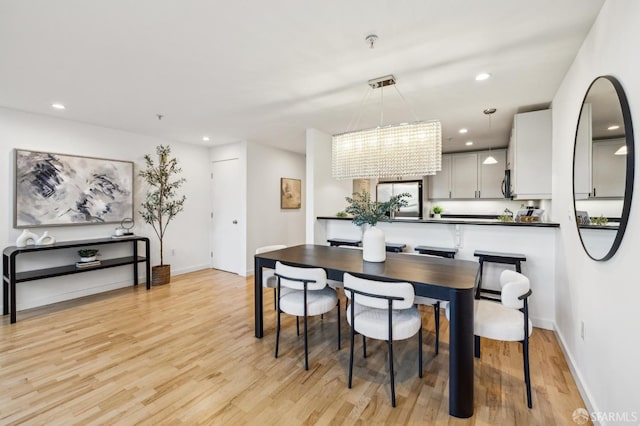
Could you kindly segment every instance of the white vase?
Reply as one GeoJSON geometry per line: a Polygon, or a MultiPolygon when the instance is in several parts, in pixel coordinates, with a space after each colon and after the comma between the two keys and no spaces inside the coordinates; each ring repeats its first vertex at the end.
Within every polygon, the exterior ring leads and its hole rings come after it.
{"type": "Polygon", "coordinates": [[[17,239],[16,242],[16,246],[19,247],[25,247],[29,244],[36,244],[38,237],[36,234],[26,229],[23,230],[23,231],[17,239]]]}
{"type": "Polygon", "coordinates": [[[385,236],[383,231],[375,226],[368,226],[363,235],[363,260],[370,262],[384,262],[386,258],[386,253],[385,236]]]}
{"type": "Polygon", "coordinates": [[[38,246],[50,245],[54,244],[56,240],[55,239],[54,237],[49,235],[47,230],[45,231],[43,235],[39,238],[37,239],[36,244],[38,246]]]}
{"type": "Polygon", "coordinates": [[[434,213],[433,216],[434,219],[441,219],[441,214],[437,213],[434,213]]]}

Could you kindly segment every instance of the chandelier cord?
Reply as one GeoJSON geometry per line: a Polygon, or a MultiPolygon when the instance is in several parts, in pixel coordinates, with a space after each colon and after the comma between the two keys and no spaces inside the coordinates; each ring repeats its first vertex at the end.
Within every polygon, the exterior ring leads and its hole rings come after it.
{"type": "Polygon", "coordinates": [[[396,91],[404,103],[407,108],[413,116],[415,121],[419,121],[417,114],[416,115],[415,111],[407,101],[397,87],[397,85],[394,85],[394,87],[396,91]]]}
{"type": "Polygon", "coordinates": [[[365,93],[360,102],[357,112],[350,122],[348,128],[348,132],[353,131],[359,123],[363,113],[363,106],[368,99],[374,90],[370,87],[366,89],[365,93]]]}

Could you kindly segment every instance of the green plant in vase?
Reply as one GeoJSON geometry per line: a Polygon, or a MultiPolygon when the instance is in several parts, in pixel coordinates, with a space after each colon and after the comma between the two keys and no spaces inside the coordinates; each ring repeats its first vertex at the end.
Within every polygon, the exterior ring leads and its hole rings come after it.
{"type": "Polygon", "coordinates": [[[434,218],[438,219],[441,218],[441,213],[443,212],[443,208],[437,205],[435,205],[432,209],[434,216],[434,218]]]}
{"type": "Polygon", "coordinates": [[[150,155],[145,155],[146,168],[138,173],[143,178],[149,186],[145,200],[142,204],[139,212],[146,223],[151,225],[159,240],[160,246],[160,265],[152,267],[152,281],[153,285],[169,283],[170,277],[170,265],[164,265],[163,248],[163,242],[168,224],[182,211],[186,197],[177,195],[177,190],[185,183],[186,179],[177,177],[182,171],[176,158],[170,158],[171,151],[169,146],[160,145],[155,149],[158,157],[158,163],[154,162],[150,155]]]}
{"type": "Polygon", "coordinates": [[[409,205],[407,200],[411,195],[408,193],[404,193],[393,196],[386,202],[381,202],[372,200],[370,194],[366,191],[359,193],[354,193],[352,197],[346,197],[346,200],[349,204],[345,212],[353,216],[352,222],[358,226],[366,224],[371,225],[363,232],[363,260],[373,262],[383,262],[386,258],[385,236],[383,231],[376,226],[379,221],[384,221],[391,222],[391,216],[401,208],[409,205]]]}

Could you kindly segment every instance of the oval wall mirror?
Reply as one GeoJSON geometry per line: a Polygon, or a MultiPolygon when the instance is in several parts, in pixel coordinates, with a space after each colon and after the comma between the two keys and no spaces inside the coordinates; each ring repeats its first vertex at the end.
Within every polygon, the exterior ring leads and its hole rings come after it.
{"type": "Polygon", "coordinates": [[[593,81],[588,89],[583,101],[575,137],[573,170],[574,207],[578,232],[585,251],[593,260],[608,260],[614,255],[621,243],[626,227],[632,198],[634,177],[634,143],[633,128],[627,98],[620,82],[613,76],[600,76],[593,81]]]}

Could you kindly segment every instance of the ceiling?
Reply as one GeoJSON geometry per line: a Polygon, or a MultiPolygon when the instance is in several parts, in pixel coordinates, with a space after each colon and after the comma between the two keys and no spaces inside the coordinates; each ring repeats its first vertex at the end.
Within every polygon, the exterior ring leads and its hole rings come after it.
{"type": "Polygon", "coordinates": [[[380,125],[380,111],[384,113],[383,124],[432,119],[442,120],[444,152],[506,146],[514,113],[547,107],[603,4],[603,0],[446,0],[365,0],[304,2],[298,0],[244,1],[170,0],[102,1],[70,0],[0,1],[0,106],[159,137],[172,141],[211,145],[243,140],[262,143],[297,152],[305,151],[305,128],[314,128],[330,134],[380,125]],[[384,89],[382,108],[379,89],[361,104],[368,90],[367,80],[389,74],[395,75],[402,100],[393,87],[384,89]],[[371,33],[380,37],[372,50],[364,40],[371,33]],[[486,82],[473,79],[480,71],[493,74],[486,82]],[[50,108],[53,101],[65,104],[64,112],[50,108]],[[498,109],[490,118],[481,112],[487,108],[498,109]],[[461,127],[469,129],[465,136],[457,133],[461,127]]]}

